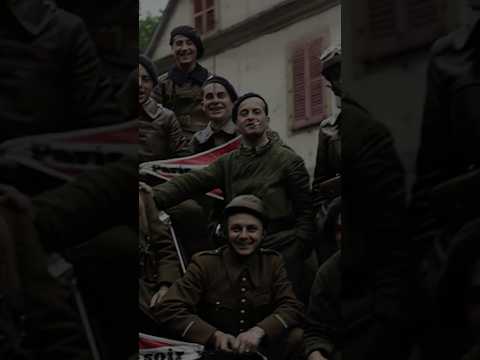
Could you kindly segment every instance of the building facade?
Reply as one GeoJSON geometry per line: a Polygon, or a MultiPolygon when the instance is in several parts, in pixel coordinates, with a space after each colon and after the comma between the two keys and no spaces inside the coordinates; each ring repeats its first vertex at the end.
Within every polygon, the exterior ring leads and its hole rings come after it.
{"type": "Polygon", "coordinates": [[[288,0],[180,0],[169,2],[164,13],[164,19],[157,29],[147,54],[155,60],[161,71],[165,71],[173,63],[170,56],[169,33],[174,27],[181,24],[188,24],[196,27],[202,34],[206,51],[200,63],[213,73],[226,77],[230,80],[240,94],[250,91],[258,92],[264,96],[269,103],[271,128],[279,133],[283,140],[305,159],[308,170],[312,173],[314,167],[317,143],[318,125],[323,119],[336,115],[334,98],[327,88],[321,75],[320,54],[329,46],[341,43],[341,9],[339,0],[318,0],[310,1],[288,0]]]}

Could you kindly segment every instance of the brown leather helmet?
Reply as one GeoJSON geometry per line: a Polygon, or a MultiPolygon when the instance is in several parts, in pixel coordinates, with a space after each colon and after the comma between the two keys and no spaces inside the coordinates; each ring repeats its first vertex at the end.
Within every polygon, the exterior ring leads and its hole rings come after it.
{"type": "Polygon", "coordinates": [[[251,194],[246,194],[234,197],[229,204],[225,207],[224,212],[224,216],[226,220],[231,216],[238,213],[247,213],[254,216],[260,220],[265,224],[267,218],[263,204],[262,200],[256,196],[251,194]]]}

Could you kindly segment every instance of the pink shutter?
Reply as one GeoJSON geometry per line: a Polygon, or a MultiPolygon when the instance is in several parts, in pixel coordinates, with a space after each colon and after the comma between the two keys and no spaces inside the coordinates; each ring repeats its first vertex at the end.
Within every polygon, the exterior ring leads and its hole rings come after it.
{"type": "Polygon", "coordinates": [[[321,73],[322,69],[322,64],[320,60],[321,52],[322,54],[323,39],[319,38],[310,42],[308,47],[309,63],[309,73],[310,89],[309,94],[310,112],[311,120],[321,119],[325,111],[324,110],[323,78],[321,73]]]}
{"type": "Polygon", "coordinates": [[[305,48],[304,43],[295,49],[293,53],[293,57],[292,61],[293,65],[293,81],[294,103],[294,116],[295,124],[297,124],[305,121],[307,116],[306,109],[306,83],[305,78],[306,78],[305,55],[305,48]]]}
{"type": "Polygon", "coordinates": [[[194,14],[194,26],[199,33],[203,34],[205,29],[204,24],[204,0],[194,0],[194,5],[193,10],[194,14]]]}

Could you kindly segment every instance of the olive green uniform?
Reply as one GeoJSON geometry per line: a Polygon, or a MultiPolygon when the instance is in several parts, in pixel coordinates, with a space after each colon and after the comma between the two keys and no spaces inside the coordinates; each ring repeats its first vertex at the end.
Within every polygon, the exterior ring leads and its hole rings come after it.
{"type": "Polygon", "coordinates": [[[310,252],[313,225],[309,181],[309,177],[302,158],[280,141],[272,136],[268,144],[261,147],[251,148],[242,145],[241,148],[221,157],[204,169],[196,170],[177,177],[166,183],[154,187],[154,197],[159,209],[166,209],[185,200],[207,192],[215,188],[220,188],[223,192],[226,203],[239,194],[253,194],[262,199],[269,219],[264,245],[282,253],[285,260],[289,277],[293,284],[297,295],[303,295],[303,260],[310,252]]]}
{"type": "Polygon", "coordinates": [[[302,325],[303,319],[303,304],[296,299],[291,284],[288,280],[284,265],[280,254],[272,250],[260,249],[247,257],[240,257],[229,245],[218,249],[197,253],[193,257],[184,277],[172,286],[162,302],[155,309],[156,318],[171,331],[172,335],[186,341],[207,344],[214,332],[218,330],[235,336],[257,325],[264,330],[266,343],[279,344],[283,336],[287,337],[287,331],[302,325]]]}

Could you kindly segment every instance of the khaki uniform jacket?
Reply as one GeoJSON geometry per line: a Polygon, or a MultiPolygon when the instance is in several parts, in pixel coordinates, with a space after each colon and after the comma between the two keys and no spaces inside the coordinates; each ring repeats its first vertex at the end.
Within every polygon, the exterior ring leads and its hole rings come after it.
{"type": "Polygon", "coordinates": [[[208,119],[203,111],[201,104],[202,102],[202,85],[209,75],[209,72],[198,63],[197,66],[190,74],[185,74],[178,70],[175,66],[171,68],[169,72],[158,77],[159,85],[155,88],[152,96],[160,103],[174,112],[182,129],[184,136],[191,141],[193,134],[205,128],[208,123],[208,119]]]}
{"type": "Polygon", "coordinates": [[[36,0],[1,1],[0,8],[0,65],[2,82],[0,86],[0,142],[17,137],[108,125],[121,121],[121,115],[115,104],[114,94],[109,82],[103,71],[94,45],[85,24],[80,18],[57,7],[53,1],[36,0]]]}
{"type": "Polygon", "coordinates": [[[281,143],[280,139],[273,137],[267,145],[257,148],[243,147],[221,157],[204,169],[195,170],[177,177],[166,183],[154,187],[154,197],[159,209],[167,209],[181,202],[219,187],[223,191],[225,202],[230,202],[236,195],[252,193],[262,199],[269,218],[268,235],[288,231],[281,239],[266,240],[265,246],[276,250],[281,247],[278,241],[284,245],[298,240],[306,246],[311,240],[313,229],[309,177],[302,158],[289,148],[281,143]]]}
{"type": "Polygon", "coordinates": [[[261,249],[244,261],[227,245],[216,250],[202,252],[194,255],[184,277],[175,283],[155,310],[155,317],[175,335],[182,340],[206,344],[216,329],[235,336],[255,326],[261,327],[266,332],[266,338],[273,341],[287,330],[302,324],[303,318],[303,304],[296,299],[287,276],[281,256],[276,251],[261,249]]]}
{"type": "Polygon", "coordinates": [[[199,131],[194,134],[191,140],[190,146],[193,153],[198,153],[209,150],[215,147],[220,146],[237,137],[236,126],[230,119],[222,128],[217,131],[213,129],[211,122],[207,125],[205,129],[199,131]]]}
{"type": "Polygon", "coordinates": [[[187,141],[183,135],[181,128],[173,112],[165,108],[154,100],[150,98],[143,106],[143,110],[139,120],[139,161],[144,162],[179,157],[188,155],[187,145],[187,141]]]}

